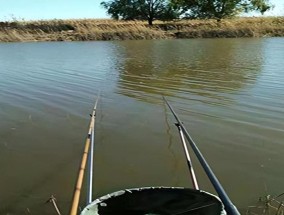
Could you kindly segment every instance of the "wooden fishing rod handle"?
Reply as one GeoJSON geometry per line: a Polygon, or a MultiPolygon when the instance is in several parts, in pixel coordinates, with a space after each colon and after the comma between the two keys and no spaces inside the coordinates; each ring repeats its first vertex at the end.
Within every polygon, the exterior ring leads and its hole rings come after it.
{"type": "Polygon", "coordinates": [[[80,197],[83,180],[84,176],[84,172],[86,167],[87,160],[90,144],[90,137],[88,136],[86,141],[85,146],[84,152],[82,158],[81,164],[79,172],[76,186],[73,197],[72,206],[71,208],[70,215],[77,215],[78,208],[80,197]]]}

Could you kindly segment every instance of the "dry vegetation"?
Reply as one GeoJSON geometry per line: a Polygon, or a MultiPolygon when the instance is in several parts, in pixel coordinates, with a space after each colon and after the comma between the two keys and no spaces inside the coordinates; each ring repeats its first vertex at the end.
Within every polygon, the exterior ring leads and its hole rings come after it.
{"type": "Polygon", "coordinates": [[[188,20],[164,22],[156,21],[153,26],[149,26],[146,22],[138,21],[123,21],[105,20],[93,19],[71,20],[32,21],[0,22],[0,41],[4,42],[23,41],[81,41],[104,40],[129,40],[152,39],[181,38],[213,38],[217,37],[222,38],[247,37],[265,37],[284,36],[284,17],[267,17],[265,18],[240,18],[223,20],[219,22],[215,20],[188,20]]]}

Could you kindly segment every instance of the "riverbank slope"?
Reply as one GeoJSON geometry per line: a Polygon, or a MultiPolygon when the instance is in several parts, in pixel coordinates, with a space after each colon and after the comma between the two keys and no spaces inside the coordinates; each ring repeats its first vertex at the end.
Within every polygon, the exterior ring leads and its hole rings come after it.
{"type": "Polygon", "coordinates": [[[219,21],[213,20],[188,20],[164,22],[156,21],[153,26],[149,26],[146,22],[138,21],[123,21],[92,19],[70,20],[31,21],[0,22],[0,42],[11,42],[44,41],[83,41],[106,40],[130,40],[153,39],[188,38],[226,38],[249,37],[271,37],[284,36],[284,17],[267,17],[263,18],[255,17],[250,18],[242,18],[228,19],[219,21]]]}

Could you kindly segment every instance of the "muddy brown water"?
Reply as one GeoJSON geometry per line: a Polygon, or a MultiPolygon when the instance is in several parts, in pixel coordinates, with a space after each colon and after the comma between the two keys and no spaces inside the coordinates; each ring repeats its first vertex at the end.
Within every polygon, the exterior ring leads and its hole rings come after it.
{"type": "MultiPolygon", "coordinates": [[[[97,92],[101,91],[97,117],[94,176],[94,198],[120,189],[147,186],[179,186],[192,187],[184,156],[173,118],[160,97],[165,94],[177,112],[232,200],[241,211],[254,204],[259,197],[267,193],[275,195],[284,192],[283,172],[284,136],[284,38],[264,38],[262,39],[205,39],[150,41],[92,42],[72,42],[18,43],[0,44],[0,214],[53,214],[54,210],[51,204],[45,203],[51,195],[54,195],[63,214],[68,213],[88,125],[89,117],[97,92]]],[[[204,190],[215,192],[194,157],[192,158],[200,186],[204,190]]],[[[85,196],[83,192],[80,206],[84,206],[85,196]]]]}

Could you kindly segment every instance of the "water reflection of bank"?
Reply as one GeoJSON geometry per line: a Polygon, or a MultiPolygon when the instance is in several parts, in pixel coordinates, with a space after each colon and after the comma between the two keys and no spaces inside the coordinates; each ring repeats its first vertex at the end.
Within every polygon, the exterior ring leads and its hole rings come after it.
{"type": "Polygon", "coordinates": [[[119,70],[118,93],[141,100],[148,100],[155,102],[157,96],[164,95],[175,95],[175,97],[185,97],[185,94],[190,94],[192,99],[202,100],[204,102],[217,102],[221,100],[229,102],[231,100],[226,94],[238,91],[253,84],[257,78],[261,70],[263,58],[262,57],[262,41],[257,39],[217,39],[213,40],[200,40],[134,41],[120,43],[124,50],[125,59],[119,70]]]}

